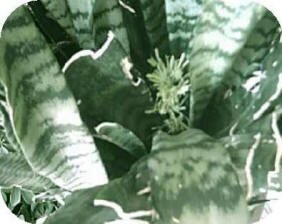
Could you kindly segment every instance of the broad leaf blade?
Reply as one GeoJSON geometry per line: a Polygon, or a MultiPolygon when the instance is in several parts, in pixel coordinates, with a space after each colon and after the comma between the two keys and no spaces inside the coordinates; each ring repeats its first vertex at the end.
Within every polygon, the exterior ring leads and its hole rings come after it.
{"type": "Polygon", "coordinates": [[[167,223],[174,218],[182,224],[189,220],[194,223],[212,223],[212,220],[216,220],[216,223],[225,223],[227,220],[232,223],[247,223],[247,212],[243,194],[236,175],[235,171],[232,166],[229,156],[222,144],[200,131],[195,129],[190,129],[172,137],[164,133],[160,133],[154,137],[153,149],[156,153],[149,158],[147,165],[152,178],[151,181],[151,192],[154,203],[162,221],[167,223]],[[214,214],[222,214],[216,218],[214,214]],[[230,219],[231,216],[236,218],[230,219]]]}
{"type": "Polygon", "coordinates": [[[69,223],[75,223],[75,221],[80,220],[84,223],[103,223],[113,221],[124,223],[136,221],[147,223],[172,223],[172,221],[179,223],[186,223],[188,219],[194,223],[224,223],[229,222],[233,224],[242,223],[247,223],[247,212],[241,189],[227,153],[223,146],[218,142],[198,130],[191,129],[178,135],[170,136],[164,133],[160,133],[155,137],[153,147],[153,152],[148,156],[138,161],[127,175],[104,186],[94,189],[84,190],[73,194],[69,199],[66,206],[57,212],[54,216],[47,219],[47,224],[65,221],[69,223]],[[142,215],[127,220],[111,208],[107,205],[97,205],[101,199],[107,202],[113,202],[120,206],[125,213],[139,212],[142,215]],[[83,210],[77,209],[83,206],[83,210]],[[95,208],[92,202],[96,203],[95,208]]]}
{"type": "Polygon", "coordinates": [[[107,180],[104,168],[91,136],[81,120],[73,97],[66,84],[64,77],[56,60],[44,38],[36,27],[27,9],[24,6],[17,9],[8,19],[2,32],[1,44],[2,58],[0,62],[4,69],[1,79],[5,84],[7,88],[9,102],[13,112],[13,121],[17,135],[23,147],[24,154],[35,171],[42,175],[47,177],[59,186],[70,190],[104,184],[107,180]],[[74,149],[81,149],[78,151],[74,149]]]}
{"type": "Polygon", "coordinates": [[[25,159],[21,154],[10,153],[5,155],[0,155],[0,186],[2,187],[21,186],[24,188],[36,191],[43,191],[54,188],[58,187],[48,179],[34,172],[25,159]]]}
{"type": "MultiPolygon", "coordinates": [[[[222,137],[227,149],[231,152],[233,162],[243,175],[241,176],[249,175],[246,183],[249,198],[264,196],[264,192],[260,191],[268,188],[268,175],[270,171],[274,171],[277,166],[275,159],[277,156],[277,149],[279,146],[279,141],[276,137],[279,130],[279,121],[280,111],[279,106],[281,103],[282,87],[281,83],[282,79],[281,74],[281,58],[282,46],[280,44],[275,46],[275,50],[270,53],[264,60],[261,72],[266,76],[258,83],[257,92],[248,91],[240,86],[233,91],[231,96],[217,101],[213,101],[214,105],[213,107],[217,110],[222,109],[221,119],[229,118],[227,123],[221,126],[221,131],[218,132],[216,129],[210,129],[210,131],[214,130],[214,136],[222,137]]],[[[214,119],[212,115],[209,119],[214,119]]]]}
{"type": "Polygon", "coordinates": [[[154,127],[159,125],[160,119],[158,115],[154,114],[147,114],[145,111],[151,109],[152,104],[148,89],[142,81],[138,86],[133,85],[134,79],[128,71],[124,72],[125,67],[121,65],[127,56],[123,49],[118,41],[114,38],[109,47],[102,56],[95,60],[90,57],[82,57],[72,63],[66,72],[65,76],[68,84],[79,104],[78,106],[83,120],[88,126],[91,131],[96,126],[103,122],[116,122],[133,132],[147,146],[151,144],[151,139],[154,127]]]}
{"type": "Polygon", "coordinates": [[[215,91],[223,80],[227,71],[229,70],[233,63],[237,54],[241,49],[247,40],[254,27],[263,15],[265,11],[263,7],[253,2],[241,0],[224,2],[220,0],[216,1],[206,1],[197,27],[195,31],[195,37],[192,41],[192,52],[190,64],[191,87],[190,108],[190,118],[192,123],[197,126],[202,115],[215,91]]]}

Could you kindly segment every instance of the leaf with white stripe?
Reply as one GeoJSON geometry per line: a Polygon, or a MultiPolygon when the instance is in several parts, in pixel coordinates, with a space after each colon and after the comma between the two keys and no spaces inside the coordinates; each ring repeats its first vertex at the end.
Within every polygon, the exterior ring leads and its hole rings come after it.
{"type": "Polygon", "coordinates": [[[132,174],[120,179],[112,181],[108,184],[102,187],[93,188],[74,192],[70,197],[66,199],[66,205],[59,210],[53,215],[48,217],[45,224],[51,224],[62,223],[77,224],[78,219],[82,224],[102,224],[109,223],[107,224],[115,223],[130,224],[134,223],[147,224],[151,223],[152,210],[151,203],[147,195],[138,195],[136,194],[138,186],[136,186],[136,179],[132,172],[132,174]]]}
{"type": "Polygon", "coordinates": [[[67,82],[77,101],[81,116],[84,121],[88,126],[91,131],[98,125],[103,122],[115,122],[130,130],[148,147],[151,143],[153,128],[160,125],[160,117],[155,114],[147,114],[146,111],[152,107],[149,90],[140,78],[136,78],[131,72],[133,68],[126,53],[118,40],[114,38],[108,47],[101,56],[97,56],[99,52],[93,55],[94,59],[89,56],[80,58],[74,61],[67,69],[65,75],[67,82]]]}
{"type": "Polygon", "coordinates": [[[215,140],[198,130],[191,129],[174,136],[163,133],[158,133],[154,140],[152,153],[138,161],[131,169],[129,173],[120,179],[111,182],[106,186],[81,191],[73,194],[67,201],[65,206],[55,214],[47,219],[46,224],[61,223],[59,222],[75,223],[76,218],[86,224],[93,222],[100,224],[107,223],[133,223],[138,221],[145,224],[154,223],[186,223],[188,219],[194,223],[203,223],[207,224],[218,223],[244,224],[248,223],[246,204],[234,170],[227,152],[221,143],[215,140]]]}
{"type": "Polygon", "coordinates": [[[272,14],[271,12],[267,11],[266,13],[258,23],[252,32],[244,46],[237,56],[230,70],[226,74],[226,76],[221,84],[221,87],[217,89],[214,95],[211,99],[199,123],[199,127],[212,135],[218,136],[218,131],[222,137],[227,134],[225,127],[233,121],[237,115],[233,114],[237,111],[245,110],[246,107],[249,107],[249,102],[252,98],[252,94],[248,94],[245,90],[255,93],[259,88],[261,83],[266,78],[262,63],[269,53],[271,49],[275,48],[281,34],[279,30],[280,25],[277,20],[272,14]],[[243,109],[238,110],[239,106],[243,109]],[[233,96],[235,91],[236,91],[235,97],[233,96]],[[240,99],[242,98],[246,99],[243,101],[240,99]],[[217,119],[219,114],[220,119],[217,119]],[[235,110],[235,105],[237,109],[235,110]]]}
{"type": "Polygon", "coordinates": [[[150,68],[147,62],[151,55],[153,51],[152,46],[148,37],[146,29],[144,23],[143,14],[140,2],[135,0],[122,0],[129,7],[134,10],[134,12],[122,7],[122,11],[125,25],[127,32],[128,39],[130,44],[130,55],[135,67],[141,72],[143,78],[145,78],[145,74],[149,72],[150,68]],[[142,33],[142,35],[139,34],[142,33]]]}
{"type": "Polygon", "coordinates": [[[129,53],[129,45],[127,33],[124,22],[121,6],[117,0],[106,0],[108,1],[100,0],[95,0],[95,8],[93,18],[95,38],[97,48],[101,46],[105,41],[107,39],[107,35],[110,30],[114,33],[116,37],[120,42],[126,52],[129,53]]]}
{"type": "MultiPolygon", "coordinates": [[[[257,88],[257,92],[249,92],[242,88],[238,88],[233,92],[231,96],[227,98],[223,101],[219,101],[214,108],[222,108],[227,105],[227,110],[223,110],[221,117],[229,117],[230,121],[224,125],[219,133],[216,129],[214,134],[221,138],[229,152],[230,150],[232,160],[238,169],[242,176],[246,175],[245,183],[247,194],[249,199],[256,197],[263,197],[264,193],[261,189],[266,189],[268,184],[268,176],[270,171],[279,172],[280,160],[280,142],[279,119],[281,116],[281,110],[280,106],[282,102],[282,78],[281,74],[282,70],[281,61],[282,45],[280,44],[275,46],[275,50],[266,57],[263,64],[263,71],[265,74],[265,79],[261,80],[257,88]]],[[[211,117],[210,119],[215,119],[211,117]]]]}

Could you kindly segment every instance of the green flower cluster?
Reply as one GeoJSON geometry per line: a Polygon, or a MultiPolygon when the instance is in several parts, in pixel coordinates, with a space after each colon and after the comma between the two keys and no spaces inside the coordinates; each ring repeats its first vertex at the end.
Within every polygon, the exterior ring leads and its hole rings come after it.
{"type": "Polygon", "coordinates": [[[172,134],[180,132],[186,129],[188,123],[188,119],[182,112],[186,110],[185,103],[189,95],[188,93],[190,85],[188,73],[186,73],[186,69],[189,62],[183,52],[178,60],[173,56],[166,56],[165,61],[163,61],[159,54],[158,50],[156,48],[155,53],[155,58],[151,58],[147,61],[154,69],[152,73],[147,74],[147,78],[151,81],[157,93],[154,108],[148,112],[152,113],[156,112],[167,117],[164,124],[168,127],[168,132],[172,134]]]}

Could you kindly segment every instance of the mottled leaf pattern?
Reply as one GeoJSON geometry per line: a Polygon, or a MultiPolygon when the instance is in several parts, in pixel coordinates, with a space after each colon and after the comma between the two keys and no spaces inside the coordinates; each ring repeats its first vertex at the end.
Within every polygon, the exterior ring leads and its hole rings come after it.
{"type": "Polygon", "coordinates": [[[59,186],[70,190],[104,184],[107,180],[106,174],[98,153],[95,147],[92,137],[82,123],[73,97],[66,85],[63,75],[52,53],[45,40],[35,26],[30,15],[26,8],[22,7],[14,12],[7,21],[2,33],[1,44],[2,57],[1,64],[5,70],[1,78],[8,90],[8,98],[12,111],[13,121],[17,135],[21,142],[25,156],[34,170],[40,174],[47,177],[59,186]]]}
{"type": "Polygon", "coordinates": [[[278,121],[274,119],[276,115],[279,119],[279,106],[281,103],[281,96],[282,92],[281,83],[281,63],[279,63],[282,50],[281,44],[275,45],[273,51],[267,55],[264,61],[260,72],[265,76],[257,85],[257,92],[249,91],[242,87],[239,87],[232,91],[231,95],[211,101],[213,104],[208,107],[209,115],[206,113],[205,120],[212,120],[219,115],[215,112],[221,110],[220,118],[226,121],[218,126],[211,125],[207,131],[218,137],[221,137],[227,149],[230,151],[232,160],[241,173],[242,179],[248,193],[249,200],[253,197],[261,197],[265,193],[260,190],[267,189],[268,181],[268,173],[275,170],[275,160],[279,146],[274,132],[278,121]]]}
{"type": "Polygon", "coordinates": [[[205,1],[207,2],[204,6],[202,15],[195,30],[195,37],[192,41],[192,49],[190,66],[191,86],[190,111],[190,119],[196,127],[206,107],[214,92],[225,77],[225,73],[229,70],[237,54],[244,45],[248,37],[256,24],[264,14],[265,9],[259,5],[253,2],[241,0],[237,1],[233,1],[228,4],[220,0],[205,1]]]}
{"type": "Polygon", "coordinates": [[[93,28],[93,20],[94,6],[95,0],[82,0],[78,1],[72,0],[56,0],[58,1],[50,0],[41,0],[44,5],[54,20],[58,22],[65,30],[69,34],[74,38],[76,38],[79,43],[81,47],[86,49],[95,47],[94,33],[93,28]]]}
{"type": "Polygon", "coordinates": [[[211,223],[215,219],[217,223],[226,223],[226,221],[233,223],[247,223],[248,218],[244,202],[244,198],[237,177],[227,153],[223,145],[198,130],[191,129],[174,136],[170,136],[164,133],[158,133],[154,139],[153,148],[154,154],[148,160],[148,168],[151,175],[151,193],[156,209],[159,213],[161,219],[161,223],[175,223],[177,219],[181,223],[186,223],[187,219],[194,223],[211,223]]]}
{"type": "Polygon", "coordinates": [[[245,90],[253,92],[259,87],[260,80],[265,79],[264,70],[262,63],[265,58],[271,49],[276,47],[276,43],[279,39],[279,32],[274,32],[278,30],[279,26],[277,19],[268,10],[263,18],[259,21],[249,37],[246,43],[237,56],[230,70],[226,74],[226,76],[220,88],[217,89],[202,117],[199,127],[212,135],[221,136],[228,135],[228,131],[225,127],[233,121],[241,112],[239,109],[239,103],[241,108],[245,108],[249,106],[248,104],[252,97],[252,94],[247,93],[245,90]],[[212,116],[218,117],[219,114],[221,119],[211,119],[212,116]],[[236,92],[235,97],[233,93],[236,88],[236,92]],[[244,101],[240,100],[245,97],[244,101]],[[251,85],[248,83],[254,83],[251,85]]]}
{"type": "MultiPolygon", "coordinates": [[[[77,38],[81,47],[87,49],[91,48],[90,49],[95,47],[94,31],[93,24],[93,15],[95,7],[95,4],[96,0],[81,0],[77,1],[73,0],[64,0],[66,1],[70,11],[73,24],[74,28],[76,32],[77,38]]],[[[63,0],[58,0],[61,1],[63,0]]]]}
{"type": "Polygon", "coordinates": [[[76,35],[73,23],[71,16],[70,11],[67,4],[66,0],[59,0],[55,1],[51,0],[40,0],[48,11],[49,12],[49,16],[59,23],[65,30],[65,31],[73,37],[76,37],[76,35]]]}
{"type": "Polygon", "coordinates": [[[252,76],[254,77],[253,72],[261,69],[260,67],[263,60],[268,53],[271,47],[275,42],[275,41],[279,35],[279,32],[275,32],[280,28],[280,26],[277,20],[270,11],[266,11],[265,15],[262,18],[258,23],[248,38],[248,39],[243,48],[237,56],[230,70],[226,75],[225,81],[230,85],[236,85],[241,84],[242,80],[244,80],[252,76]]]}
{"type": "Polygon", "coordinates": [[[129,173],[122,178],[102,188],[95,189],[79,193],[71,197],[68,205],[54,216],[47,220],[48,224],[54,223],[58,220],[66,220],[70,223],[74,223],[75,217],[79,217],[84,220],[84,223],[90,223],[90,220],[94,220],[101,224],[106,221],[119,220],[111,209],[101,206],[99,211],[95,212],[98,207],[91,207],[91,198],[93,201],[101,199],[114,202],[121,206],[126,213],[147,211],[147,216],[134,219],[141,221],[149,221],[143,223],[186,223],[189,219],[191,223],[210,224],[215,220],[220,224],[226,223],[227,221],[233,224],[242,223],[247,223],[246,204],[234,170],[228,157],[227,152],[221,144],[202,132],[194,129],[191,129],[178,135],[170,136],[164,133],[158,133],[154,139],[152,153],[135,164],[129,173]],[[78,214],[77,206],[81,206],[79,203],[81,197],[87,197],[88,203],[84,203],[83,214],[78,214]],[[121,193],[115,194],[116,190],[121,193]],[[153,208],[156,212],[151,212],[153,208]]]}
{"type": "Polygon", "coordinates": [[[185,52],[189,58],[191,51],[191,41],[193,37],[193,33],[196,26],[197,26],[197,22],[201,14],[202,10],[202,0],[165,0],[166,5],[167,21],[167,25],[169,34],[170,48],[170,52],[176,56],[180,56],[182,52],[185,52]]]}

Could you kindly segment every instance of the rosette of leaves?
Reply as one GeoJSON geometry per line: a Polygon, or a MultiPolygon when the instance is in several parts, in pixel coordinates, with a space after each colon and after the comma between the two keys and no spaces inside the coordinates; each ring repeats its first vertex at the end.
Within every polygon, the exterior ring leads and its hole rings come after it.
{"type": "Polygon", "coordinates": [[[40,0],[18,8],[8,19],[3,29],[0,44],[1,109],[2,115],[0,167],[0,186],[7,188],[4,198],[12,211],[31,223],[41,216],[47,216],[45,224],[66,223],[213,223],[248,223],[255,220],[265,202],[269,200],[266,193],[270,189],[280,191],[280,165],[282,152],[281,125],[281,95],[282,91],[280,27],[274,16],[263,7],[251,1],[193,0],[137,0],[82,0],[40,0]],[[45,203],[38,214],[31,209],[37,206],[36,200],[26,201],[20,191],[31,192],[32,199],[39,198],[38,204],[45,203]],[[65,199],[66,193],[71,195],[65,199]]]}

